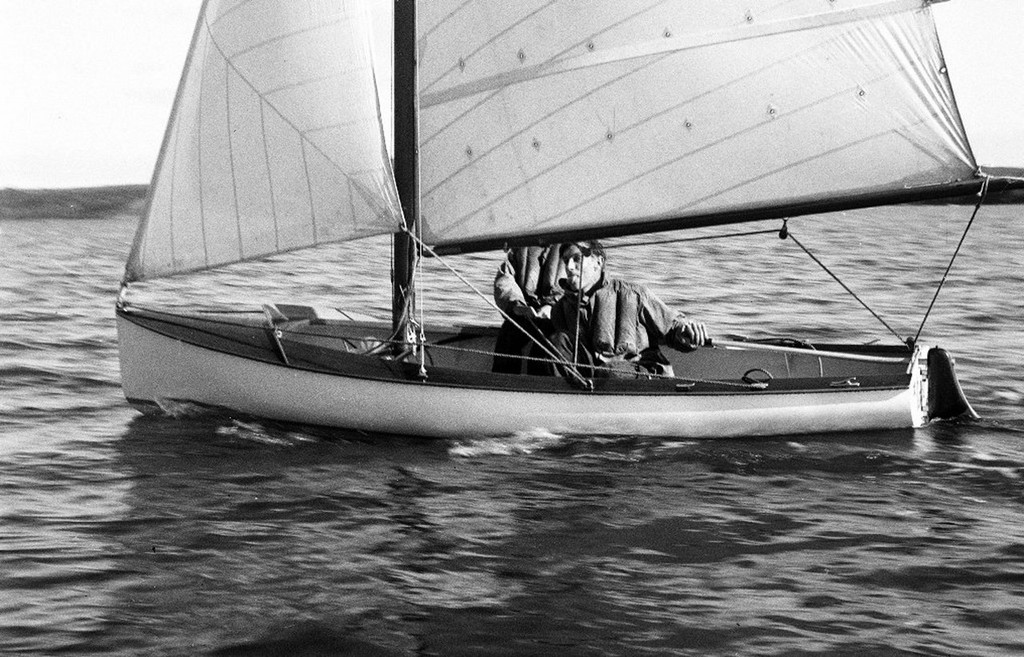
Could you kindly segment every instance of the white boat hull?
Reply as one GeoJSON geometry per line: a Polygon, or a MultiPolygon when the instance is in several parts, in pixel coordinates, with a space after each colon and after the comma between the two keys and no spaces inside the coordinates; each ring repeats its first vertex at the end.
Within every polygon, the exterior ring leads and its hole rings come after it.
{"type": "Polygon", "coordinates": [[[482,437],[545,429],[558,434],[621,435],[704,439],[908,428],[922,424],[927,418],[921,407],[923,381],[915,374],[909,386],[892,388],[848,388],[752,393],[745,389],[734,394],[702,394],[681,390],[675,394],[639,395],[577,390],[567,386],[564,391],[513,390],[439,383],[426,379],[384,380],[304,369],[253,359],[199,346],[145,327],[119,313],[117,323],[120,346],[122,382],[126,397],[134,403],[165,405],[169,402],[189,402],[276,420],[381,433],[438,437],[482,437]]]}

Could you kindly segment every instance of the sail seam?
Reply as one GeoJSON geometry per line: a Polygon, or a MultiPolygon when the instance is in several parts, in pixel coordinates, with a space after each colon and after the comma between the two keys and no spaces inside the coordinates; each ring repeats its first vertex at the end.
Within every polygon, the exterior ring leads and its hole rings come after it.
{"type": "Polygon", "coordinates": [[[296,82],[267,89],[261,93],[262,96],[269,97],[283,92],[290,91],[314,84],[328,81],[356,74],[358,73],[358,69],[336,71],[320,76],[307,78],[296,82]]]}
{"type": "Polygon", "coordinates": [[[661,39],[641,45],[630,45],[599,52],[589,52],[563,60],[551,60],[516,70],[498,73],[475,81],[453,86],[446,89],[421,95],[421,104],[424,109],[455,101],[487,91],[496,90],[541,78],[577,70],[661,54],[671,54],[733,42],[840,24],[901,11],[920,9],[922,0],[891,0],[872,7],[859,7],[841,10],[829,15],[821,14],[771,22],[756,26],[745,25],[693,36],[689,39],[661,39]]]}
{"type": "Polygon", "coordinates": [[[304,171],[304,175],[310,207],[310,216],[312,224],[313,234],[313,245],[319,245],[319,231],[317,227],[316,213],[314,197],[309,169],[306,146],[307,140],[299,133],[301,153],[304,171]]]}
{"type": "MultiPolygon", "coordinates": [[[[502,92],[502,88],[495,88],[492,93],[481,99],[475,104],[450,120],[446,125],[440,127],[429,137],[421,142],[421,147],[430,143],[460,119],[474,111],[491,100],[502,92]]],[[[658,2],[642,10],[635,12],[624,18],[608,26],[603,30],[596,34],[602,34],[622,25],[664,3],[665,2],[658,2]]],[[[571,52],[590,39],[582,40],[564,49],[550,58],[547,63],[551,63],[567,53],[571,52]]],[[[614,81],[643,69],[656,63],[662,61],[663,57],[659,57],[653,61],[646,63],[628,73],[615,79],[614,81]]],[[[561,109],[595,93],[609,84],[607,83],[589,93],[566,104],[561,109]]],[[[468,56],[471,57],[484,48],[482,46],[468,56]]],[[[423,107],[428,109],[429,105],[421,105],[423,107]]],[[[597,35],[590,35],[591,40],[597,35]]],[[[433,85],[429,85],[425,88],[429,89],[433,85]]],[[[484,43],[491,43],[494,39],[484,43]]],[[[436,82],[440,83],[440,77],[436,82]]]]}
{"type": "Polygon", "coordinates": [[[174,242],[175,224],[176,178],[176,173],[179,153],[177,148],[180,129],[180,124],[175,127],[173,138],[174,145],[171,163],[170,182],[170,199],[168,211],[168,229],[169,237],[168,241],[172,265],[176,261],[175,246],[174,242]]]}
{"type": "MultiPolygon", "coordinates": [[[[183,101],[187,77],[194,66],[193,59],[196,47],[203,30],[203,22],[202,17],[196,21],[184,67],[176,89],[170,117],[163,136],[141,220],[132,243],[121,284],[147,278],[145,262],[151,245],[146,237],[150,234],[151,222],[154,212],[154,201],[157,189],[160,185],[161,173],[165,165],[169,147],[173,136],[175,147],[171,160],[172,166],[171,177],[173,181],[177,157],[177,139],[180,117],[180,107],[183,101]]],[[[174,263],[173,230],[173,220],[174,186],[172,181],[168,225],[171,262],[174,263]]],[[[203,0],[200,10],[200,17],[204,16],[210,0],[203,0]]]]}
{"type": "MultiPolygon", "coordinates": [[[[363,185],[315,143],[307,138],[302,130],[285,116],[283,112],[276,107],[273,102],[251,83],[220,46],[214,37],[207,16],[205,23],[209,37],[208,41],[237,75],[239,79],[277,115],[283,123],[289,126],[299,137],[302,148],[307,188],[312,200],[312,192],[308,166],[306,158],[306,146],[310,147],[328,162],[347,180],[351,181],[354,186],[372,207],[377,197],[369,190],[363,189],[363,185]]],[[[327,23],[321,24],[314,28],[294,32],[287,36],[293,36],[344,23],[348,19],[341,19],[327,23]]],[[[311,219],[314,225],[314,245],[319,244],[319,236],[311,200],[311,219]]],[[[265,44],[280,39],[274,39],[263,42],[265,44]]]]}
{"type": "Polygon", "coordinates": [[[353,184],[351,180],[347,179],[346,182],[348,202],[350,211],[349,215],[353,225],[349,228],[354,234],[357,229],[354,219],[356,215],[355,198],[354,199],[355,193],[353,189],[353,184]]]}
{"type": "Polygon", "coordinates": [[[243,0],[220,14],[210,25],[215,25],[227,17],[244,7],[253,3],[255,0],[243,0]]]}
{"type": "Polygon", "coordinates": [[[271,208],[271,213],[274,226],[275,247],[275,251],[280,251],[280,232],[274,187],[274,176],[271,164],[266,129],[265,110],[264,108],[266,101],[257,94],[257,99],[259,103],[260,115],[260,125],[262,137],[262,145],[264,157],[264,162],[267,170],[268,182],[268,190],[271,208]]]}
{"type": "Polygon", "coordinates": [[[239,257],[244,257],[244,249],[241,219],[238,197],[238,186],[235,168],[235,160],[232,125],[231,100],[231,67],[225,59],[225,123],[227,131],[226,135],[232,183],[233,206],[234,206],[239,257]]]}
{"type": "MultiPolygon", "coordinates": [[[[474,158],[474,162],[479,161],[506,145],[513,143],[524,134],[542,124],[547,120],[570,107],[587,99],[621,81],[663,60],[663,56],[630,70],[597,86],[591,90],[552,110],[501,141],[496,143],[489,149],[480,153],[474,158]]],[[[432,193],[471,167],[471,163],[459,167],[444,178],[436,182],[430,189],[426,190],[425,195],[432,193]]],[[[549,172],[597,145],[604,143],[604,139],[572,154],[564,160],[541,173],[549,172]]],[[[669,113],[686,104],[710,94],[714,90],[711,90],[688,99],[682,103],[666,110],[662,114],[669,113]]],[[[428,139],[425,143],[440,135],[448,126],[444,126],[428,139]]],[[[479,107],[478,104],[452,121],[449,126],[460,118],[479,107]]],[[[498,92],[490,96],[486,100],[493,98],[498,92]]],[[[458,225],[459,221],[455,221],[452,225],[458,225]]],[[[661,114],[650,117],[652,120],[661,114]]],[[[630,130],[633,125],[625,129],[630,130]]]]}
{"type": "Polygon", "coordinates": [[[353,127],[366,122],[363,118],[359,120],[336,122],[319,126],[314,126],[306,128],[300,131],[301,135],[305,136],[339,128],[344,128],[353,127]]]}
{"type": "MultiPolygon", "coordinates": [[[[516,28],[556,4],[556,0],[551,0],[545,4],[536,8],[507,25],[504,29],[490,36],[487,40],[483,42],[474,50],[464,56],[464,59],[469,59],[483,51],[488,45],[497,42],[503,36],[511,32],[516,28]]],[[[443,76],[420,88],[421,100],[426,92],[442,82],[443,76]]],[[[556,57],[572,49],[571,48],[559,53],[554,57],[556,57]]],[[[431,30],[438,28],[443,22],[441,22],[431,30]]]]}
{"type": "Polygon", "coordinates": [[[461,4],[435,23],[432,27],[424,31],[419,40],[420,42],[424,41],[438,29],[453,17],[468,6],[474,3],[476,0],[464,0],[461,4]]]}
{"type": "Polygon", "coordinates": [[[381,126],[368,134],[358,122],[345,126],[352,113],[364,114],[369,129],[371,108],[358,101],[347,107],[345,92],[336,86],[344,83],[356,94],[368,94],[369,43],[365,13],[335,1],[289,2],[226,2],[203,0],[155,172],[145,217],[137,231],[123,281],[141,280],[247,261],[312,245],[289,240],[293,231],[297,240],[315,239],[314,245],[378,234],[395,229],[388,203],[393,194],[379,201],[376,196],[387,189],[387,153],[381,141],[383,133],[381,126]],[[269,99],[259,93],[258,85],[283,87],[293,78],[321,76],[336,68],[339,76],[287,95],[269,99]],[[327,123],[333,113],[336,131],[306,136],[298,126],[304,123],[327,123]],[[222,48],[244,48],[258,39],[263,50],[248,51],[243,60],[229,58],[222,48]],[[308,216],[302,216],[302,185],[315,195],[308,216]],[[293,217],[289,189],[299,192],[293,217]],[[289,32],[280,43],[267,37],[282,31],[289,32]],[[301,64],[294,56],[313,56],[311,64],[301,64]],[[305,160],[292,148],[296,134],[305,160]],[[259,128],[257,121],[254,102],[259,102],[259,128]],[[256,232],[246,229],[250,219],[256,232]],[[237,226],[232,234],[232,213],[237,226]],[[229,244],[234,236],[238,249],[229,244]]]}
{"type": "Polygon", "coordinates": [[[307,27],[273,37],[260,42],[255,43],[244,49],[230,55],[230,59],[240,58],[244,56],[271,44],[288,40],[295,37],[314,32],[348,22],[348,18],[340,18],[333,21],[319,23],[312,27],[307,27]]]}
{"type": "MultiPolygon", "coordinates": [[[[202,147],[198,145],[202,143],[203,125],[203,112],[198,110],[196,119],[197,133],[197,179],[198,195],[200,215],[200,226],[204,255],[204,262],[206,267],[210,267],[206,228],[205,203],[203,184],[203,166],[202,147]]],[[[204,48],[197,103],[199,108],[203,108],[203,99],[206,82],[207,63],[211,52],[208,43],[214,41],[210,33],[210,38],[204,48]]],[[[209,26],[207,22],[207,30],[209,34],[209,26]]]]}
{"type": "MultiPolygon", "coordinates": [[[[534,228],[545,226],[586,205],[644,176],[649,175],[694,154],[725,143],[765,124],[757,123],[746,129],[735,132],[730,135],[651,168],[625,182],[621,183],[597,196],[584,200],[571,208],[537,223],[534,228]]],[[[565,166],[578,156],[604,144],[606,139],[600,139],[551,165],[536,175],[495,197],[489,199],[488,203],[492,205],[500,200],[518,192],[560,167],[565,166]]],[[[569,103],[540,118],[505,140],[473,158],[475,164],[551,116],[573,104],[569,103]]],[[[702,93],[633,125],[628,126],[619,132],[627,132],[640,126],[645,122],[657,120],[715,91],[726,88],[722,86],[702,93]]],[[[792,55],[790,59],[802,57],[813,50],[829,46],[849,34],[851,30],[844,30],[839,34],[819,42],[800,52],[792,55]]],[[[926,117],[890,131],[904,140],[909,140],[905,131],[911,127],[921,125],[933,119],[942,119],[941,113],[937,111],[926,117]]],[[[893,66],[876,78],[862,82],[863,85],[872,85],[898,75],[908,69],[895,61],[893,66]]],[[[815,100],[814,102],[793,110],[793,114],[840,97],[844,94],[857,90],[860,84],[839,91],[828,97],[815,100]]],[[[469,211],[446,225],[446,230],[456,228],[468,221],[488,206],[483,206],[469,211]]],[[[427,193],[433,193],[472,165],[464,165],[442,180],[433,185],[427,193]]],[[[723,194],[762,179],[766,179],[784,169],[777,169],[763,176],[749,179],[719,193],[723,194]]],[[[769,65],[749,73],[741,78],[730,83],[737,83],[752,76],[761,75],[782,62],[774,62],[769,65]]],[[[842,148],[831,149],[824,154],[818,154],[791,165],[795,167],[831,153],[841,152],[842,148]]],[[[852,147],[883,136],[887,131],[871,134],[863,140],[843,147],[852,147]]],[[[914,146],[922,152],[929,153],[932,160],[942,163],[936,156],[919,145],[914,146]]],[[[584,95],[571,102],[577,102],[588,96],[584,95]]],[[[713,196],[698,201],[704,202],[713,196]]],[[[684,208],[690,206],[678,206],[684,208]]]]}
{"type": "MultiPolygon", "coordinates": [[[[679,161],[684,158],[720,145],[763,126],[763,123],[757,123],[693,150],[689,151],[674,159],[660,164],[627,181],[605,191],[603,196],[633,181],[679,161]]],[[[507,197],[528,186],[534,181],[569,163],[580,155],[603,145],[607,140],[602,138],[573,153],[505,192],[490,199],[490,204],[507,197]]],[[[729,85],[707,90],[619,130],[622,135],[639,127],[677,111],[682,107],[723,89],[729,85]]],[[[541,222],[536,226],[546,225],[570,212],[596,200],[599,196],[594,196],[556,215],[551,216],[541,222]]],[[[736,84],[744,80],[763,74],[781,63],[776,61],[729,83],[736,84]]],[[[816,44],[798,53],[794,53],[789,59],[796,59],[809,52],[828,45],[840,37],[836,37],[816,44]]],[[[469,220],[484,208],[478,208],[449,223],[449,228],[457,227],[469,220]]],[[[848,93],[853,88],[847,88],[828,97],[820,99],[811,105],[796,109],[794,113],[798,112],[848,93]]],[[[460,173],[469,167],[464,166],[429,189],[426,194],[432,193],[460,173]]],[[[891,71],[869,82],[873,83],[891,76],[898,71],[891,71]]]]}
{"type": "MultiPolygon", "coordinates": [[[[756,182],[766,180],[786,170],[792,170],[825,157],[865,144],[891,133],[892,131],[887,130],[868,135],[855,141],[846,143],[841,146],[816,153],[811,156],[790,163],[785,166],[775,168],[758,175],[739,181],[733,185],[719,189],[716,193],[697,198],[685,206],[679,206],[668,214],[680,215],[685,208],[698,206],[712,199],[717,198],[756,182]]],[[[623,187],[636,180],[651,174],[658,170],[678,162],[682,156],[650,169],[620,184],[565,210],[557,215],[553,215],[544,221],[538,222],[538,226],[545,225],[623,187]]],[[[745,130],[735,133],[727,138],[686,154],[688,155],[703,151],[735,138],[740,135],[758,129],[761,125],[755,125],[745,130]]],[[[922,124],[921,120],[914,125],[922,124]]]]}
{"type": "MultiPolygon", "coordinates": [[[[265,102],[284,123],[290,127],[305,141],[305,139],[302,135],[302,130],[285,116],[283,112],[276,107],[273,102],[257,89],[245,76],[219,46],[211,32],[209,41],[216,49],[250,90],[265,102]]],[[[342,167],[320,149],[315,143],[311,143],[310,145],[341,172],[346,175],[342,167]]]]}

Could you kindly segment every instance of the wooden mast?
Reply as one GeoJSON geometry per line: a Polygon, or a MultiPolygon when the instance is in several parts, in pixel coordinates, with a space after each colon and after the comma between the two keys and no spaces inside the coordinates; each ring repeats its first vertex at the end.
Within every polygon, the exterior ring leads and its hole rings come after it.
{"type": "MultiPolygon", "coordinates": [[[[407,229],[415,234],[419,221],[418,122],[418,86],[416,36],[416,0],[394,0],[394,56],[393,60],[394,132],[394,173],[407,229]]],[[[406,307],[411,312],[413,297],[412,278],[417,256],[417,249],[410,235],[404,232],[395,234],[393,250],[392,311],[393,326],[398,340],[405,339],[406,307]]]]}

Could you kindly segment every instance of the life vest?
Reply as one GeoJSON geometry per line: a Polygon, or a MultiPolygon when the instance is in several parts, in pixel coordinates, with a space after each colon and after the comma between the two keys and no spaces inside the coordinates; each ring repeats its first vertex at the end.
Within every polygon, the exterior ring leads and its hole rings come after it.
{"type": "Polygon", "coordinates": [[[630,360],[649,346],[649,339],[640,323],[641,302],[639,289],[625,281],[613,280],[594,293],[591,338],[594,351],[605,356],[616,356],[630,360]]]}
{"type": "Polygon", "coordinates": [[[514,247],[509,252],[508,257],[514,268],[516,280],[528,303],[532,306],[551,304],[563,294],[559,282],[565,275],[564,265],[559,256],[559,245],[546,246],[514,247]]]}

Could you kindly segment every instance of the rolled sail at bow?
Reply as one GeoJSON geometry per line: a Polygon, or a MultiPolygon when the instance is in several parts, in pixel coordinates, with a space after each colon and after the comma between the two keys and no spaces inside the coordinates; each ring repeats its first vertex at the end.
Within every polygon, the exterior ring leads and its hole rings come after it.
{"type": "Polygon", "coordinates": [[[202,9],[150,191],[150,200],[126,267],[126,282],[202,269],[330,242],[392,232],[401,226],[401,214],[384,140],[371,48],[370,16],[360,2],[340,0],[207,0],[202,9]]]}
{"type": "Polygon", "coordinates": [[[581,0],[498,3],[487,0],[420,3],[421,194],[425,241],[454,250],[484,248],[523,238],[614,235],[908,200],[909,191],[972,179],[976,168],[954,101],[927,0],[794,0],[761,4],[738,0],[581,0]]]}

